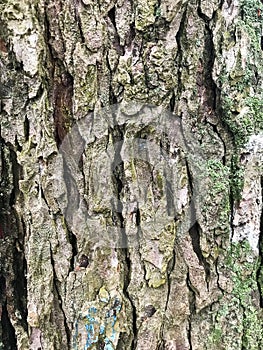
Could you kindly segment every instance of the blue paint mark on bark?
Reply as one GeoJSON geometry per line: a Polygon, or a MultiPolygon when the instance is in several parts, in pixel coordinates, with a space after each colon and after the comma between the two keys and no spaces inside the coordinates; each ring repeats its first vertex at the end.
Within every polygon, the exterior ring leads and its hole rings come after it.
{"type": "MultiPolygon", "coordinates": [[[[86,343],[84,349],[87,350],[93,347],[101,338],[101,335],[104,339],[104,350],[114,350],[115,348],[114,344],[117,343],[117,339],[119,332],[115,330],[115,326],[117,321],[117,317],[122,308],[121,301],[117,297],[109,310],[105,310],[104,316],[98,313],[98,309],[94,306],[91,306],[88,310],[86,314],[80,317],[86,321],[84,325],[87,333],[86,343]]],[[[73,346],[74,350],[79,350],[78,346],[79,324],[78,326],[79,319],[75,323],[75,333],[73,337],[73,346]]]]}
{"type": "Polygon", "coordinates": [[[95,316],[97,312],[97,308],[95,307],[91,307],[90,309],[89,307],[88,313],[86,316],[88,322],[85,326],[85,327],[87,331],[87,339],[86,344],[84,350],[86,350],[90,348],[93,344],[98,342],[98,336],[96,336],[95,328],[94,326],[98,324],[98,323],[95,318],[95,316]]]}

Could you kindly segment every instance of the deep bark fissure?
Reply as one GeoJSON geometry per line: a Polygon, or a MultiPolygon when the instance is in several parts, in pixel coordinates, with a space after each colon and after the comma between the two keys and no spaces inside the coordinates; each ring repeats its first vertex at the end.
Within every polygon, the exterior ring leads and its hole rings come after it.
{"type": "Polygon", "coordinates": [[[172,95],[170,99],[169,106],[169,110],[173,113],[175,111],[176,99],[175,93],[173,90],[172,95]]]}
{"type": "MultiPolygon", "coordinates": [[[[189,163],[186,158],[185,161],[186,169],[187,173],[188,185],[190,192],[192,198],[193,195],[193,188],[194,184],[193,177],[191,170],[191,168],[189,163]]],[[[195,220],[191,222],[195,222],[196,216],[195,208],[193,205],[190,215],[191,215],[191,219],[193,219],[195,220]]],[[[185,136],[183,134],[184,140],[186,142],[185,136]]]]}
{"type": "Polygon", "coordinates": [[[130,47],[136,36],[136,33],[135,22],[131,22],[129,26],[130,30],[129,29],[129,34],[126,40],[126,43],[125,43],[127,47],[130,47]]]}
{"type": "Polygon", "coordinates": [[[39,183],[39,188],[40,198],[42,198],[48,209],[49,214],[51,214],[51,209],[45,196],[44,191],[42,187],[41,183],[39,183]]]}
{"type": "Polygon", "coordinates": [[[202,82],[204,86],[205,91],[204,92],[205,96],[204,97],[204,108],[209,110],[205,110],[206,113],[214,113],[216,109],[216,95],[217,87],[213,79],[212,74],[214,65],[215,57],[215,52],[213,40],[213,33],[208,24],[206,24],[204,31],[204,42],[203,61],[204,59],[203,66],[203,77],[202,82]]]}
{"type": "MultiPolygon", "coordinates": [[[[73,220],[74,210],[76,209],[76,205],[78,205],[80,201],[80,194],[78,190],[76,181],[72,175],[70,167],[77,164],[78,168],[82,174],[84,184],[85,186],[85,177],[83,168],[76,158],[74,156],[75,149],[72,149],[66,146],[65,149],[62,149],[61,152],[63,159],[63,174],[64,182],[66,186],[66,199],[68,204],[64,212],[58,215],[62,215],[66,229],[67,237],[69,242],[71,246],[71,251],[72,253],[70,261],[70,265],[68,274],[74,270],[75,266],[75,260],[78,253],[78,246],[77,237],[75,233],[70,229],[70,224],[73,220]],[[74,158],[74,165],[70,163],[67,163],[74,158]],[[73,197],[75,199],[72,201],[73,197]]],[[[71,141],[71,138],[66,141],[69,142],[71,141]]],[[[80,134],[78,139],[80,140],[80,134]]]]}
{"type": "MultiPolygon", "coordinates": [[[[72,116],[73,112],[72,109],[73,101],[72,103],[73,95],[73,78],[67,71],[63,69],[64,71],[60,73],[60,77],[54,77],[52,80],[54,79],[53,95],[52,97],[54,110],[53,115],[55,127],[55,138],[58,146],[60,146],[64,138],[69,130],[70,125],[72,122],[72,116]]],[[[55,72],[59,68],[55,68],[55,72]]]]}
{"type": "Polygon", "coordinates": [[[201,0],[198,1],[197,13],[200,18],[207,24],[208,24],[210,19],[209,18],[207,15],[202,12],[201,7],[201,0]]]}
{"type": "Polygon", "coordinates": [[[2,307],[1,323],[2,329],[2,342],[4,347],[3,350],[17,350],[17,340],[14,327],[13,326],[9,317],[7,307],[7,302],[6,300],[2,307]]]}
{"type": "MultiPolygon", "coordinates": [[[[4,151],[5,145],[5,141],[2,137],[1,132],[1,125],[0,128],[0,140],[1,158],[1,177],[0,188],[3,188],[3,190],[7,188],[7,186],[8,180],[7,182],[8,176],[8,166],[4,151]]],[[[0,198],[1,205],[2,203],[5,207],[6,205],[6,201],[3,201],[2,195],[0,198]]]]}
{"type": "Polygon", "coordinates": [[[188,329],[187,333],[189,345],[189,350],[193,350],[192,343],[192,333],[191,335],[192,331],[192,327],[191,322],[190,320],[188,324],[188,329]]]}
{"type": "Polygon", "coordinates": [[[46,43],[49,50],[50,58],[52,63],[58,58],[60,54],[64,55],[65,49],[65,44],[62,36],[61,29],[59,25],[59,21],[58,19],[60,14],[61,8],[61,3],[59,0],[55,2],[47,0],[46,0],[44,4],[44,25],[45,29],[46,43]],[[54,41],[58,39],[59,35],[60,43],[62,46],[62,51],[57,51],[53,45],[54,41]],[[60,9],[57,8],[60,7],[60,9]]]}
{"type": "MultiPolygon", "coordinates": [[[[131,350],[135,350],[137,342],[137,313],[135,305],[129,293],[128,289],[131,279],[131,262],[129,254],[129,243],[128,238],[126,232],[125,221],[122,213],[123,211],[123,206],[121,201],[122,197],[122,193],[124,186],[124,164],[121,155],[121,151],[124,141],[125,125],[123,126],[115,125],[115,128],[108,130],[111,132],[114,144],[115,144],[115,153],[113,162],[112,175],[112,179],[115,189],[118,201],[118,208],[113,208],[113,212],[115,209],[119,222],[119,227],[121,235],[121,240],[122,252],[124,259],[126,272],[124,278],[124,283],[123,292],[125,296],[129,302],[132,310],[132,322],[133,337],[131,345],[131,350]]],[[[114,120],[115,118],[114,114],[113,116],[114,120]]]]}
{"type": "Polygon", "coordinates": [[[57,286],[58,281],[55,268],[55,263],[54,261],[52,248],[50,242],[50,259],[53,271],[53,277],[54,297],[56,301],[57,299],[57,304],[62,315],[63,319],[64,326],[66,334],[67,339],[67,343],[68,349],[70,349],[71,341],[71,332],[69,326],[68,328],[67,319],[65,312],[63,308],[63,299],[60,293],[58,285],[57,286]]]}
{"type": "Polygon", "coordinates": [[[14,275],[13,286],[13,291],[14,295],[13,297],[15,308],[19,311],[20,315],[19,320],[20,318],[20,323],[25,331],[28,332],[28,327],[27,318],[28,314],[27,305],[27,277],[26,279],[27,271],[27,266],[22,243],[17,240],[15,246],[13,254],[13,271],[14,275]]]}
{"type": "Polygon", "coordinates": [[[198,292],[193,286],[191,282],[189,270],[189,267],[188,270],[186,278],[186,282],[189,292],[189,304],[190,314],[191,314],[190,318],[194,315],[196,314],[196,294],[198,294],[198,292]]]}
{"type": "Polygon", "coordinates": [[[85,36],[83,32],[81,20],[79,13],[79,7],[82,6],[83,6],[83,2],[80,0],[74,0],[74,4],[75,18],[79,32],[81,41],[84,45],[85,41],[85,36]]]}
{"type": "Polygon", "coordinates": [[[15,204],[17,198],[20,192],[19,187],[19,182],[21,171],[21,166],[18,164],[17,159],[17,155],[15,151],[14,152],[11,145],[7,145],[7,146],[9,149],[11,166],[12,168],[12,189],[10,194],[9,205],[11,209],[15,204]]]}
{"type": "MultiPolygon", "coordinates": [[[[68,204],[64,213],[63,214],[66,221],[69,227],[69,223],[72,222],[74,213],[75,206],[80,203],[80,194],[78,190],[77,184],[75,179],[71,172],[70,167],[71,164],[68,164],[68,159],[70,160],[70,156],[68,154],[68,158],[66,153],[63,153],[63,176],[66,187],[67,195],[67,202],[68,204]],[[74,198],[74,201],[72,201],[72,198],[74,198]]],[[[71,150],[66,150],[67,152],[71,152],[71,150]]]]}
{"type": "MultiPolygon", "coordinates": [[[[233,184],[231,184],[230,187],[229,195],[230,213],[230,241],[232,242],[234,234],[235,227],[234,224],[235,206],[237,205],[235,198],[233,184]]],[[[235,172],[235,165],[232,157],[231,162],[231,175],[229,176],[233,177],[235,172]]]]}
{"type": "Polygon", "coordinates": [[[222,134],[218,129],[221,125],[221,121],[219,120],[219,116],[221,111],[220,104],[220,92],[214,80],[212,75],[214,66],[215,58],[215,50],[213,36],[213,32],[209,25],[210,21],[208,19],[201,11],[200,2],[199,3],[198,11],[198,15],[205,23],[205,42],[203,54],[203,66],[198,78],[200,84],[199,89],[202,89],[202,85],[204,88],[204,99],[202,108],[205,115],[205,122],[210,125],[215,133],[221,141],[223,146],[224,152],[222,156],[222,162],[224,166],[226,163],[226,146],[224,138],[222,134]]]}
{"type": "Polygon", "coordinates": [[[124,135],[124,129],[117,125],[111,131],[114,144],[115,148],[115,153],[113,161],[112,174],[112,180],[116,196],[118,200],[117,204],[112,202],[112,210],[115,215],[118,219],[119,223],[120,234],[121,234],[120,238],[120,242],[121,246],[126,247],[128,246],[128,241],[125,229],[125,222],[124,218],[122,214],[123,210],[122,197],[123,186],[124,176],[124,165],[123,161],[121,157],[121,150],[123,145],[124,135]]]}
{"type": "Polygon", "coordinates": [[[22,147],[19,143],[17,135],[15,137],[15,146],[17,151],[20,152],[22,151],[22,147]]]}
{"type": "Polygon", "coordinates": [[[131,260],[130,260],[128,248],[124,248],[123,251],[125,259],[125,261],[127,269],[127,275],[124,282],[124,289],[123,291],[125,296],[128,300],[130,303],[132,310],[132,323],[133,337],[131,345],[131,350],[135,350],[137,345],[137,336],[138,332],[137,325],[137,312],[136,307],[128,291],[128,287],[130,283],[131,279],[131,260]]]}
{"type": "Polygon", "coordinates": [[[24,132],[25,142],[28,142],[29,141],[30,129],[30,123],[28,118],[26,114],[25,116],[24,123],[24,132]]]}
{"type": "Polygon", "coordinates": [[[115,14],[116,9],[114,5],[108,12],[108,16],[110,19],[117,33],[116,21],[115,14]]]}
{"type": "Polygon", "coordinates": [[[114,70],[113,68],[112,70],[111,64],[110,66],[109,57],[107,53],[105,61],[109,74],[110,85],[109,86],[109,102],[110,106],[115,105],[118,103],[118,99],[114,92],[114,90],[112,86],[112,82],[114,74],[115,73],[117,68],[117,63],[114,70]]]}
{"type": "Polygon", "coordinates": [[[2,306],[1,324],[2,330],[2,342],[6,349],[17,349],[17,340],[11,318],[27,332],[27,295],[26,268],[23,245],[24,241],[24,230],[19,216],[16,211],[15,206],[17,203],[17,199],[20,193],[19,184],[21,173],[21,168],[17,160],[17,156],[11,144],[2,138],[0,129],[1,162],[0,163],[1,168],[0,199],[0,240],[3,240],[1,244],[2,248],[0,255],[1,259],[0,263],[1,269],[1,294],[0,298],[2,306]]]}
{"type": "Polygon", "coordinates": [[[223,150],[224,150],[222,157],[222,164],[225,165],[226,165],[226,158],[227,150],[225,141],[223,136],[219,131],[217,126],[209,122],[208,121],[209,126],[210,124],[214,132],[218,137],[221,141],[223,146],[223,150]]]}
{"type": "Polygon", "coordinates": [[[170,296],[171,290],[172,279],[171,278],[171,274],[173,271],[175,266],[176,258],[175,247],[173,250],[173,254],[172,258],[168,264],[167,273],[167,294],[165,306],[165,311],[167,310],[170,296]]]}
{"type": "Polygon", "coordinates": [[[72,253],[70,261],[70,267],[69,272],[68,274],[73,271],[74,271],[75,265],[75,260],[78,253],[77,240],[77,238],[75,234],[67,227],[68,239],[71,246],[72,253]]]}
{"type": "MultiPolygon", "coordinates": [[[[172,183],[168,180],[172,178],[171,170],[169,167],[165,167],[164,170],[165,187],[166,195],[166,208],[168,216],[173,216],[173,212],[174,214],[176,212],[174,200],[175,195],[172,183]]],[[[161,153],[165,158],[167,155],[170,151],[170,141],[168,136],[166,133],[162,133],[162,135],[160,141],[160,147],[161,153]]]]}
{"type": "MultiPolygon", "coordinates": [[[[83,184],[83,187],[86,193],[87,185],[87,180],[85,176],[84,166],[84,162],[83,160],[86,155],[85,150],[84,148],[84,150],[81,155],[78,164],[78,170],[81,172],[83,184]]],[[[88,205],[86,200],[84,196],[82,196],[82,199],[88,209],[88,205]]],[[[83,147],[85,148],[85,140],[82,139],[81,144],[82,142],[83,147]]]]}
{"type": "Polygon", "coordinates": [[[223,295],[224,293],[224,289],[221,287],[219,282],[220,278],[220,274],[218,270],[218,257],[215,261],[214,266],[215,266],[215,270],[217,278],[216,281],[218,289],[222,292],[223,295]]]}
{"type": "MultiPolygon", "coordinates": [[[[263,207],[261,210],[260,224],[260,228],[259,243],[258,242],[259,248],[259,261],[256,276],[257,284],[259,293],[259,297],[260,307],[263,308],[263,207]]],[[[261,176],[261,202],[263,206],[263,176],[261,176]]]]}
{"type": "Polygon", "coordinates": [[[178,95],[181,95],[182,92],[184,87],[182,81],[182,69],[183,63],[182,65],[183,55],[183,46],[181,42],[181,40],[183,40],[185,30],[185,26],[187,15],[187,6],[186,4],[182,17],[178,31],[176,35],[177,49],[176,61],[178,69],[177,68],[177,72],[178,86],[177,87],[178,95]]]}
{"type": "Polygon", "coordinates": [[[193,249],[198,259],[200,266],[201,264],[204,268],[206,277],[207,288],[209,289],[209,282],[211,273],[210,270],[210,265],[203,256],[200,243],[200,227],[197,221],[190,229],[189,232],[192,242],[193,249]]]}
{"type": "Polygon", "coordinates": [[[196,292],[197,292],[193,287],[190,279],[189,268],[188,270],[186,279],[186,283],[189,291],[188,299],[189,297],[189,308],[190,314],[188,318],[188,325],[187,334],[189,345],[189,350],[192,350],[192,319],[193,317],[196,313],[196,292]]]}
{"type": "Polygon", "coordinates": [[[74,80],[71,74],[68,72],[62,59],[64,56],[65,50],[64,43],[59,26],[55,27],[53,23],[51,26],[50,18],[53,14],[51,9],[45,3],[45,21],[44,19],[46,41],[47,45],[47,51],[50,62],[49,71],[49,75],[47,78],[49,97],[50,102],[53,107],[54,133],[55,139],[58,147],[60,146],[64,138],[68,132],[73,118],[73,86],[74,80]],[[60,52],[54,49],[52,35],[56,37],[55,29],[59,29],[60,37],[62,45],[63,46],[60,52]]]}

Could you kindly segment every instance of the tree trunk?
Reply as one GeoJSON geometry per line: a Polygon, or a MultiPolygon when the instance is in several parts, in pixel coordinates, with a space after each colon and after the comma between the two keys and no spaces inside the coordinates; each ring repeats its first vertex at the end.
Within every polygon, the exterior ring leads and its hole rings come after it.
{"type": "Polygon", "coordinates": [[[1,0],[0,7],[1,128],[0,133],[1,150],[0,215],[0,316],[0,349],[58,349],[137,349],[196,350],[213,349],[250,350],[263,348],[262,306],[263,302],[262,234],[263,230],[262,199],[263,195],[262,76],[263,22],[262,1],[256,0],[96,0],[43,0],[35,1],[1,0]]]}

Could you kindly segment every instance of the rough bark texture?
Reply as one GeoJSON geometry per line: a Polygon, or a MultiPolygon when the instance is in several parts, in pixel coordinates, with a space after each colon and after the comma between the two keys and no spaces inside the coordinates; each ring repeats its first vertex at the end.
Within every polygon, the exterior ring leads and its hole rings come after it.
{"type": "Polygon", "coordinates": [[[0,0],[0,15],[1,178],[0,187],[0,349],[108,349],[152,349],[197,350],[212,349],[251,350],[263,348],[262,332],[263,283],[262,252],[263,216],[262,212],[263,180],[262,93],[263,89],[262,48],[263,2],[255,0],[99,0],[95,1],[85,0],[0,0]]]}

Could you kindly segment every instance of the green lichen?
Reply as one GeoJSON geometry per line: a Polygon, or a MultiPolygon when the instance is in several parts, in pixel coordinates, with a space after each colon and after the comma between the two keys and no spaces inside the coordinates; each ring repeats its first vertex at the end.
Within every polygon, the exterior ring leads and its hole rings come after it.
{"type": "Polygon", "coordinates": [[[158,172],[156,176],[157,184],[159,189],[162,190],[163,188],[163,176],[158,172]]]}
{"type": "Polygon", "coordinates": [[[229,201],[230,181],[230,170],[228,166],[224,165],[221,161],[215,159],[211,159],[206,162],[206,170],[203,175],[204,177],[203,181],[206,185],[206,187],[203,191],[205,196],[205,205],[203,205],[203,212],[211,214],[212,207],[215,212],[215,215],[219,215],[220,222],[228,222],[229,215],[230,209],[229,201]]]}
{"type": "Polygon", "coordinates": [[[258,262],[255,258],[248,242],[245,241],[240,243],[232,244],[226,261],[228,267],[233,274],[233,279],[234,285],[232,293],[237,303],[240,303],[244,310],[243,319],[243,340],[242,342],[245,349],[255,349],[262,348],[263,344],[263,327],[259,312],[254,305],[253,294],[258,292],[257,280],[258,262]]]}
{"type": "Polygon", "coordinates": [[[255,81],[256,77],[261,75],[262,66],[258,64],[262,58],[262,51],[260,45],[261,36],[263,25],[263,14],[257,11],[262,8],[262,3],[258,0],[242,0],[240,4],[240,16],[234,26],[222,36],[224,39],[223,46],[226,52],[235,47],[235,45],[237,50],[231,51],[231,55],[236,55],[235,60],[235,64],[229,73],[224,71],[218,81],[221,91],[222,120],[232,134],[234,145],[238,151],[248,140],[249,136],[262,130],[262,93],[260,87],[255,81]],[[238,41],[239,47],[236,46],[238,41]]]}
{"type": "Polygon", "coordinates": [[[218,345],[222,343],[222,339],[223,333],[221,328],[217,325],[212,331],[208,339],[209,344],[218,345]]]}
{"type": "Polygon", "coordinates": [[[155,272],[151,274],[148,284],[149,284],[149,287],[154,288],[156,288],[155,289],[160,287],[166,283],[166,278],[156,271],[155,272]]]}
{"type": "Polygon", "coordinates": [[[263,130],[263,103],[262,98],[257,97],[253,97],[249,96],[246,100],[246,104],[249,108],[250,109],[249,113],[249,117],[253,120],[254,124],[254,128],[255,132],[263,130]]]}
{"type": "Polygon", "coordinates": [[[148,26],[154,23],[155,21],[155,17],[158,13],[156,15],[157,10],[158,10],[157,6],[157,2],[158,1],[154,0],[143,1],[138,1],[138,3],[136,9],[135,23],[136,29],[141,30],[143,30],[148,26]]]}
{"type": "Polygon", "coordinates": [[[250,349],[252,350],[261,349],[263,345],[263,333],[262,316],[258,309],[257,302],[254,296],[258,293],[257,279],[258,261],[255,256],[247,241],[232,243],[226,254],[225,261],[226,272],[229,278],[232,282],[232,292],[225,292],[220,301],[220,304],[214,320],[214,327],[210,334],[209,341],[210,345],[218,345],[220,349],[230,348],[233,349],[250,349]],[[223,328],[221,326],[227,321],[227,327],[223,328]]]}
{"type": "Polygon", "coordinates": [[[261,23],[262,19],[258,14],[257,11],[262,8],[262,2],[259,0],[241,0],[240,5],[242,20],[243,21],[246,23],[254,22],[259,23],[261,23]]]}
{"type": "MultiPolygon", "coordinates": [[[[247,141],[252,132],[252,125],[250,117],[245,113],[242,115],[240,112],[244,106],[240,106],[240,102],[228,96],[223,94],[222,97],[222,106],[223,110],[222,117],[223,122],[232,134],[233,138],[234,146],[239,150],[247,141]]],[[[245,96],[242,97],[243,101],[242,104],[244,104],[245,96]]]]}
{"type": "Polygon", "coordinates": [[[213,195],[217,195],[219,193],[223,192],[228,191],[229,185],[229,170],[227,166],[223,165],[223,163],[218,160],[214,159],[207,161],[207,165],[206,167],[208,176],[211,181],[212,186],[211,191],[213,195]]]}
{"type": "Polygon", "coordinates": [[[230,188],[232,199],[238,201],[241,199],[243,187],[244,185],[244,167],[240,165],[239,158],[236,154],[232,156],[231,165],[230,188]]]}
{"type": "Polygon", "coordinates": [[[243,105],[243,112],[238,113],[232,112],[235,108],[233,105],[233,101],[229,98],[225,98],[225,103],[224,107],[227,112],[224,116],[224,121],[225,121],[233,136],[234,140],[234,146],[236,150],[235,155],[233,155],[231,162],[231,174],[230,179],[231,189],[231,193],[234,200],[240,200],[244,182],[244,167],[240,163],[238,154],[240,150],[248,140],[250,135],[255,134],[263,130],[263,114],[262,110],[263,104],[262,100],[258,97],[253,97],[249,96],[244,98],[243,105]]]}

